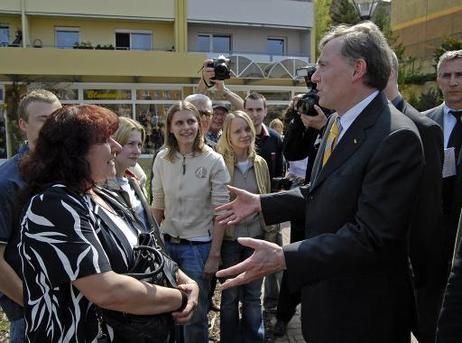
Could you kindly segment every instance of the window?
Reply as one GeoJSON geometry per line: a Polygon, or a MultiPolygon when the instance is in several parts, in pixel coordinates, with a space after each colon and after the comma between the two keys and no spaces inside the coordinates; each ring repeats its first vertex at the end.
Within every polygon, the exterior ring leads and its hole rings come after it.
{"type": "Polygon", "coordinates": [[[197,37],[196,46],[196,50],[202,52],[213,52],[227,54],[231,53],[231,39],[230,35],[212,34],[199,34],[197,37]]]}
{"type": "Polygon", "coordinates": [[[0,46],[8,46],[9,42],[9,27],[7,26],[0,26],[0,46]]]}
{"type": "Polygon", "coordinates": [[[80,44],[80,33],[79,28],[56,28],[55,31],[55,39],[56,47],[59,48],[73,48],[76,44],[80,44]]]}
{"type": "Polygon", "coordinates": [[[285,40],[282,38],[268,38],[267,41],[267,53],[271,55],[278,55],[282,56],[285,55],[285,40]]]}
{"type": "Polygon", "coordinates": [[[152,50],[152,33],[143,31],[135,32],[123,31],[119,31],[115,33],[115,37],[116,49],[125,50],[152,50]]]}

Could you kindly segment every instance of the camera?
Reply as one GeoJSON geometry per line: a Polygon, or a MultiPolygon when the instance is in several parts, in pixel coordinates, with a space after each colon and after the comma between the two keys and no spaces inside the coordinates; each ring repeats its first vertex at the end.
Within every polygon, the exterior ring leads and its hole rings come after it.
{"type": "Polygon", "coordinates": [[[308,88],[308,92],[302,95],[295,105],[295,109],[300,113],[311,116],[315,116],[318,114],[313,106],[318,105],[319,107],[319,97],[317,94],[316,83],[313,83],[311,80],[312,75],[316,72],[316,66],[310,66],[308,67],[302,67],[297,69],[296,72],[297,77],[303,77],[308,88]]]}
{"type": "Polygon", "coordinates": [[[208,63],[206,67],[210,67],[214,68],[215,76],[210,80],[222,80],[229,79],[230,77],[230,70],[228,65],[229,61],[225,56],[221,55],[217,57],[219,58],[213,59],[213,62],[208,63]]]}
{"type": "Polygon", "coordinates": [[[272,185],[271,186],[273,191],[289,190],[292,188],[292,184],[293,182],[290,178],[286,177],[273,177],[271,181],[272,185]]]}

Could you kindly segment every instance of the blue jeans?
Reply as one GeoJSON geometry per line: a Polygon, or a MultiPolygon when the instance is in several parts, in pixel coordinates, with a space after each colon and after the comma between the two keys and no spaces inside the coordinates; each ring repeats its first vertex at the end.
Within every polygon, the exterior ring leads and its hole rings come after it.
{"type": "MultiPolygon", "coordinates": [[[[220,318],[220,323],[221,343],[234,342],[247,342],[256,343],[264,341],[264,327],[262,317],[261,295],[262,279],[259,279],[248,284],[228,289],[222,291],[220,318]],[[242,301],[242,319],[239,318],[239,301],[242,301]]],[[[247,258],[253,253],[253,249],[248,248],[241,245],[236,241],[223,241],[221,250],[223,266],[225,268],[236,264],[247,258]]]]}
{"type": "Polygon", "coordinates": [[[9,342],[12,343],[21,343],[25,342],[25,320],[23,319],[16,319],[18,320],[11,321],[10,324],[10,337],[9,342]]]}
{"type": "Polygon", "coordinates": [[[199,298],[198,305],[189,324],[185,325],[183,330],[185,343],[208,343],[208,319],[207,315],[208,299],[208,294],[210,286],[209,280],[203,277],[202,273],[210,251],[211,243],[193,244],[173,244],[169,242],[165,242],[168,252],[171,257],[178,265],[181,270],[191,278],[198,283],[199,289],[199,298]]]}

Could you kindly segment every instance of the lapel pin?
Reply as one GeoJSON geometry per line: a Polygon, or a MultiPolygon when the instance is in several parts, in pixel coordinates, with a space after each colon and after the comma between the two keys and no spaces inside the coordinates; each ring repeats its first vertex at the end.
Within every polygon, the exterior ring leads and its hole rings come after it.
{"type": "Polygon", "coordinates": [[[357,139],[355,137],[353,140],[354,144],[357,144],[357,139]]]}

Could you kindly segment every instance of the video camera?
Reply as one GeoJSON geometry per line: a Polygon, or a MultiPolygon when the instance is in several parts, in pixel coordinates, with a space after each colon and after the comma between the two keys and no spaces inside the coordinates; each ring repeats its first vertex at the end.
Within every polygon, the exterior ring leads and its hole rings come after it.
{"type": "Polygon", "coordinates": [[[208,63],[206,67],[210,67],[214,68],[215,76],[210,80],[222,80],[229,79],[230,77],[230,70],[228,65],[229,61],[224,55],[221,55],[217,57],[219,58],[213,59],[213,62],[208,63]]]}
{"type": "Polygon", "coordinates": [[[318,114],[313,106],[318,105],[319,107],[319,97],[317,94],[316,83],[313,83],[311,80],[312,75],[316,72],[316,66],[309,66],[307,67],[301,67],[296,69],[296,73],[297,77],[303,77],[308,88],[308,92],[302,95],[295,105],[295,109],[300,113],[311,116],[315,116],[318,114]]]}

